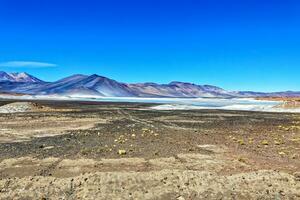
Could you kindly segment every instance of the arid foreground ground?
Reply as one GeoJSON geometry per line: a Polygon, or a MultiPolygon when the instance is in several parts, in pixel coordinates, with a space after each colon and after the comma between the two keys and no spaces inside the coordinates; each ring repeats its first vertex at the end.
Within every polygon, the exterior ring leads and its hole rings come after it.
{"type": "MultiPolygon", "coordinates": [[[[25,112],[0,114],[0,199],[181,199],[300,199],[300,114],[268,113],[210,110],[178,111],[154,111],[148,109],[150,105],[136,104],[72,102],[51,102],[41,101],[33,104],[36,108],[25,112]]],[[[0,101],[0,106],[11,102],[0,101]]]]}

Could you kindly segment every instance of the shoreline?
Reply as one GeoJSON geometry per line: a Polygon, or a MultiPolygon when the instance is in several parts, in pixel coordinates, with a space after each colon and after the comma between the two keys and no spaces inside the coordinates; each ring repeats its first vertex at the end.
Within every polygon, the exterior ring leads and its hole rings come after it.
{"type": "Polygon", "coordinates": [[[300,98],[234,98],[230,99],[214,98],[158,98],[114,97],[90,98],[69,97],[65,96],[28,96],[30,95],[22,96],[0,95],[0,102],[7,101],[16,102],[33,101],[68,102],[82,102],[98,104],[104,103],[137,104],[141,104],[149,105],[147,109],[151,110],[226,110],[247,111],[256,112],[295,113],[300,113],[300,98]]]}
{"type": "Polygon", "coordinates": [[[258,100],[276,101],[282,102],[279,106],[278,104],[278,108],[293,109],[300,109],[300,97],[264,97],[262,98],[255,98],[258,100]]]}

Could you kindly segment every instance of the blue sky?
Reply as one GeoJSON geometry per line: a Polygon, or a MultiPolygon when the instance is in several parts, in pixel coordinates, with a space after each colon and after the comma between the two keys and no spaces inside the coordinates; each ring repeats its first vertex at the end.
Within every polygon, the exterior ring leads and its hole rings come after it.
{"type": "Polygon", "coordinates": [[[277,91],[286,90],[300,90],[300,1],[294,0],[187,0],[77,0],[0,0],[0,70],[11,72],[16,71],[25,71],[45,80],[52,81],[76,73],[91,74],[95,73],[125,82],[150,82],[167,83],[174,80],[215,85],[231,90],[277,91]]]}

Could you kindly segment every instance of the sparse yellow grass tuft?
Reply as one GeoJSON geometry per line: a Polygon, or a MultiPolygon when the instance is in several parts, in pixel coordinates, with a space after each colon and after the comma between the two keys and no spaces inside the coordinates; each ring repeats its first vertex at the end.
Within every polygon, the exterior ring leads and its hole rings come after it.
{"type": "Polygon", "coordinates": [[[262,142],[261,140],[261,144],[266,146],[270,144],[269,143],[267,140],[263,140],[262,142]]]}

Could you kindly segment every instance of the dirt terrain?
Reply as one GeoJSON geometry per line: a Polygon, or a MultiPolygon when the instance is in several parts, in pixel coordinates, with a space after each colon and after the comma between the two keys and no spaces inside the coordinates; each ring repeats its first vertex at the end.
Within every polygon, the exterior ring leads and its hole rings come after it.
{"type": "MultiPolygon", "coordinates": [[[[173,111],[156,111],[148,109],[151,104],[48,101],[35,101],[36,106],[48,109],[40,109],[22,112],[0,114],[0,199],[181,199],[300,199],[300,114],[209,110],[173,111]]],[[[0,101],[0,106],[13,102],[0,101]]]]}

